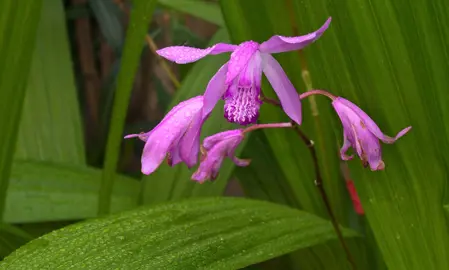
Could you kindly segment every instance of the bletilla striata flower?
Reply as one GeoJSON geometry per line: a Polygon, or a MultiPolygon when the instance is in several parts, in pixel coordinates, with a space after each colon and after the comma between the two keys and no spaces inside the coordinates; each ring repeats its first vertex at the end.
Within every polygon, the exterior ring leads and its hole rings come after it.
{"type": "Polygon", "coordinates": [[[149,175],[156,170],[167,155],[169,165],[172,166],[184,161],[189,168],[193,167],[196,163],[200,146],[200,134],[202,125],[207,116],[203,116],[202,112],[203,104],[203,96],[198,96],[182,102],[181,102],[170,111],[154,129],[146,133],[126,135],[125,139],[137,137],[146,142],[143,151],[141,160],[142,166],[141,170],[143,174],[149,175]]]}
{"type": "Polygon", "coordinates": [[[247,166],[250,164],[250,160],[240,159],[235,156],[235,150],[244,138],[243,130],[238,129],[236,130],[230,130],[213,135],[204,139],[203,144],[203,156],[197,171],[192,175],[192,179],[201,183],[209,179],[215,180],[217,176],[222,163],[225,157],[229,157],[238,166],[247,166]]]}
{"type": "Polygon", "coordinates": [[[214,55],[232,51],[229,61],[223,65],[210,81],[204,95],[204,114],[209,114],[220,98],[225,100],[224,110],[225,118],[230,122],[246,125],[257,122],[261,102],[260,97],[262,73],[266,76],[276,93],[286,114],[297,123],[301,125],[301,106],[297,92],[280,65],[271,54],[301,49],[317,40],[329,26],[331,19],[330,17],[321,28],[314,32],[306,35],[294,37],[288,37],[276,35],[261,44],[253,41],[247,41],[237,45],[220,43],[205,49],[201,49],[183,46],[174,46],[161,49],[157,51],[159,55],[171,61],[181,64],[194,62],[210,54],[214,55]]]}
{"type": "Polygon", "coordinates": [[[380,140],[385,143],[391,144],[404,135],[411,129],[411,126],[402,130],[393,138],[383,134],[379,127],[376,124],[367,114],[354,104],[344,98],[338,97],[333,100],[332,104],[342,122],[344,135],[344,143],[340,151],[341,157],[344,160],[352,159],[352,156],[345,155],[351,145],[355,149],[358,155],[361,159],[365,167],[369,165],[372,171],[382,170],[386,167],[382,160],[381,151],[380,140]]]}

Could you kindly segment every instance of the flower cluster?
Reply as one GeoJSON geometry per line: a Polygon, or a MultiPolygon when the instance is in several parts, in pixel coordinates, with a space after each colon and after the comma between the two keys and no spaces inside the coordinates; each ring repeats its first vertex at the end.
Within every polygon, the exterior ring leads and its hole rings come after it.
{"type": "Polygon", "coordinates": [[[205,49],[201,49],[183,46],[173,46],[164,48],[157,51],[160,56],[179,64],[184,64],[194,62],[206,56],[230,52],[230,58],[210,80],[204,94],[184,101],[173,108],[154,129],[146,133],[128,135],[124,138],[138,137],[145,142],[142,158],[142,174],[152,174],[167,156],[170,167],[183,162],[190,168],[196,165],[200,154],[200,164],[192,179],[201,182],[215,179],[224,158],[228,157],[238,166],[249,166],[250,160],[235,158],[235,150],[245,137],[245,133],[262,128],[287,128],[293,125],[301,125],[302,118],[301,109],[301,99],[314,94],[323,94],[332,99],[332,105],[343,124],[343,145],[340,152],[342,160],[348,160],[353,157],[345,154],[351,146],[362,161],[365,167],[369,166],[371,170],[383,170],[386,164],[382,161],[380,141],[390,144],[408,132],[411,127],[402,130],[394,137],[386,136],[369,116],[353,103],[341,97],[336,97],[322,90],[313,90],[299,95],[280,65],[272,54],[302,49],[320,38],[329,26],[331,17],[317,31],[302,36],[290,37],[276,35],[261,44],[253,41],[247,41],[238,45],[219,43],[205,49]],[[264,101],[261,89],[262,74],[264,74],[279,98],[279,103],[286,114],[292,121],[288,123],[255,124],[259,116],[259,110],[264,101]],[[230,122],[249,127],[221,132],[206,138],[200,143],[201,128],[220,99],[224,100],[224,117],[230,122]]]}

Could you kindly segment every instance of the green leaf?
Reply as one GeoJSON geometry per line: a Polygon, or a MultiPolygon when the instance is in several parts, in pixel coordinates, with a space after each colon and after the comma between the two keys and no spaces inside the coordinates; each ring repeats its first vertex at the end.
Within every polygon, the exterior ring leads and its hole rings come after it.
{"type": "MultiPolygon", "coordinates": [[[[144,177],[144,183],[143,202],[147,203],[162,202],[168,200],[199,196],[210,196],[219,195],[223,193],[229,178],[235,165],[229,160],[225,160],[220,170],[219,177],[213,182],[207,182],[202,184],[189,180],[194,170],[189,170],[184,164],[180,164],[174,167],[170,167],[166,164],[162,164],[157,171],[149,176],[144,177]]],[[[194,64],[182,84],[172,102],[171,108],[181,101],[199,95],[203,94],[209,81],[218,70],[229,58],[228,54],[208,56],[194,64]]],[[[219,102],[210,117],[205,123],[202,130],[202,137],[209,136],[217,132],[235,128],[235,125],[228,123],[223,117],[223,104],[219,102]]],[[[227,33],[225,29],[221,29],[215,34],[210,43],[227,42],[228,38],[227,33]]]]}
{"type": "MultiPolygon", "coordinates": [[[[45,162],[15,161],[13,167],[3,221],[10,223],[22,223],[64,220],[78,220],[97,216],[98,193],[101,177],[101,170],[87,167],[45,162]]],[[[140,186],[139,182],[131,178],[117,175],[111,199],[111,212],[117,212],[134,208],[138,205],[139,192],[140,186]]]]}
{"type": "MultiPolygon", "coordinates": [[[[412,4],[404,0],[358,1],[307,0],[296,4],[296,16],[302,29],[309,29],[319,24],[328,16],[333,16],[333,22],[320,41],[307,51],[309,67],[314,80],[320,82],[319,88],[328,89],[355,102],[373,118],[385,133],[392,135],[410,124],[414,127],[412,131],[393,145],[384,145],[382,150],[386,168],[384,172],[372,172],[363,168],[358,161],[349,162],[352,176],[359,194],[369,222],[388,269],[449,269],[449,246],[448,223],[441,208],[447,197],[448,179],[448,124],[449,119],[447,87],[449,83],[448,29],[449,19],[445,1],[417,1],[412,4]]],[[[339,140],[341,140],[341,123],[337,122],[339,140]]]]}
{"type": "Polygon", "coordinates": [[[123,131],[128,104],[132,89],[134,79],[139,63],[140,56],[143,48],[145,37],[157,0],[134,0],[132,9],[124,47],[120,70],[118,75],[117,88],[115,92],[114,102],[110,124],[109,135],[107,141],[104,165],[104,170],[99,195],[99,205],[98,209],[100,215],[110,212],[110,201],[114,183],[114,179],[116,168],[120,153],[120,146],[123,139],[123,131]]]}
{"type": "Polygon", "coordinates": [[[215,3],[197,0],[158,0],[159,4],[172,9],[183,12],[188,14],[202,19],[211,23],[215,24],[219,26],[224,26],[223,17],[219,6],[215,3]]]}
{"type": "Polygon", "coordinates": [[[0,68],[0,122],[1,126],[0,139],[0,216],[4,212],[5,197],[8,186],[8,181],[11,168],[14,148],[16,144],[17,132],[19,128],[19,124],[26,91],[26,81],[30,70],[32,53],[35,43],[36,31],[41,11],[42,0],[31,1],[21,0],[2,0],[0,3],[0,57],[1,61],[0,68]]]}
{"type": "MultiPolygon", "coordinates": [[[[146,207],[112,216],[80,223],[51,233],[31,242],[15,252],[0,264],[0,269],[28,269],[57,268],[66,269],[70,268],[99,269],[123,268],[142,269],[237,269],[281,255],[298,249],[316,245],[335,239],[335,234],[330,223],[305,212],[266,202],[234,198],[203,198],[163,204],[152,208],[146,207]]],[[[344,230],[346,237],[357,236],[353,231],[344,230]]]]}
{"type": "Polygon", "coordinates": [[[52,162],[71,163],[79,165],[85,164],[85,154],[83,140],[82,124],[72,68],[72,63],[67,36],[63,5],[62,1],[45,0],[42,5],[41,18],[37,31],[36,45],[34,49],[31,67],[18,135],[18,139],[14,159],[22,159],[43,160],[52,162]]]}

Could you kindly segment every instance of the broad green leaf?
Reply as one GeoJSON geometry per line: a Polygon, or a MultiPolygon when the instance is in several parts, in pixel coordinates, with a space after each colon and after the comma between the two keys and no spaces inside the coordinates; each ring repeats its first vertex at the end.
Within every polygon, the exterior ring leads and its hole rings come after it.
{"type": "MultiPolygon", "coordinates": [[[[315,216],[305,212],[266,202],[243,199],[222,197],[193,199],[159,205],[152,208],[147,207],[107,217],[84,222],[58,230],[31,242],[18,250],[4,260],[0,265],[0,269],[40,269],[44,268],[77,269],[127,269],[237,269],[299,249],[324,243],[336,238],[330,223],[315,216]]],[[[357,235],[353,232],[345,229],[345,235],[349,237],[357,235]]]]}
{"type": "Polygon", "coordinates": [[[2,215],[4,210],[6,192],[8,188],[8,181],[12,163],[13,153],[16,143],[17,133],[19,126],[26,90],[26,81],[27,81],[32,59],[32,55],[35,43],[36,31],[41,11],[42,0],[31,1],[21,0],[1,0],[0,5],[0,119],[0,215],[2,215]]]}
{"type": "MultiPolygon", "coordinates": [[[[149,176],[144,176],[144,188],[143,199],[144,203],[150,203],[195,196],[208,196],[219,195],[223,193],[234,166],[229,160],[225,160],[220,170],[219,177],[213,182],[207,182],[202,184],[189,180],[194,170],[188,170],[183,163],[171,168],[167,164],[163,164],[156,172],[149,176]]],[[[229,58],[229,54],[209,56],[200,60],[195,64],[189,72],[173,100],[170,109],[181,101],[199,95],[203,94],[209,81],[218,70],[229,58]]],[[[223,103],[219,102],[214,111],[203,127],[202,132],[202,137],[209,136],[217,132],[235,128],[236,126],[227,122],[223,116],[223,103]]],[[[228,41],[227,33],[225,29],[220,29],[211,40],[211,44],[228,41]]],[[[245,141],[240,148],[241,150],[245,141]]]]}
{"type": "Polygon", "coordinates": [[[107,141],[104,165],[104,170],[99,195],[99,206],[98,208],[99,214],[105,214],[110,211],[111,197],[114,184],[114,179],[116,168],[120,153],[120,146],[123,139],[123,131],[128,104],[136,71],[138,67],[141,53],[143,48],[145,37],[157,0],[135,0],[133,3],[123,51],[120,70],[118,75],[117,88],[115,92],[114,103],[111,117],[109,133],[107,141]]]}
{"type": "Polygon", "coordinates": [[[64,15],[64,10],[62,1],[44,0],[41,12],[41,18],[37,31],[36,43],[32,59],[32,64],[21,118],[17,144],[14,159],[22,159],[43,160],[52,162],[71,163],[79,165],[85,164],[85,155],[83,143],[83,136],[79,106],[72,69],[72,64],[64,15]]]}
{"type": "MultiPolygon", "coordinates": [[[[64,220],[78,220],[97,216],[98,194],[101,177],[101,170],[87,167],[44,162],[16,161],[13,166],[7,198],[5,212],[3,218],[6,223],[22,223],[64,220]]],[[[117,175],[111,199],[111,212],[117,212],[134,208],[138,205],[140,183],[132,178],[117,175]]]]}
{"type": "MultiPolygon", "coordinates": [[[[333,16],[333,21],[328,31],[306,54],[313,80],[321,83],[315,87],[330,90],[355,102],[372,117],[387,134],[392,135],[410,124],[414,127],[412,131],[393,145],[383,145],[383,153],[386,169],[382,172],[373,172],[363,168],[357,160],[349,162],[353,178],[375,238],[389,269],[449,269],[449,247],[448,224],[441,207],[447,193],[448,157],[448,125],[449,117],[447,87],[449,83],[449,63],[447,39],[449,18],[445,1],[415,1],[412,6],[408,1],[387,0],[375,1],[364,0],[356,1],[308,0],[296,2],[296,16],[300,29],[309,29],[317,25],[328,16],[333,16]]],[[[341,143],[341,124],[335,120],[338,139],[341,143]]]]}
{"type": "Polygon", "coordinates": [[[158,0],[159,4],[172,9],[183,12],[220,26],[224,26],[223,17],[220,8],[217,3],[203,1],[199,0],[158,0]]]}

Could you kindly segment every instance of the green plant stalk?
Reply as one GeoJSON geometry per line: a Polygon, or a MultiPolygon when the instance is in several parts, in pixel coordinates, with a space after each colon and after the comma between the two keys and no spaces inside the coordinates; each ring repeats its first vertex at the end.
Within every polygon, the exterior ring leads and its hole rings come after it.
{"type": "Polygon", "coordinates": [[[0,59],[2,59],[2,63],[0,67],[0,122],[1,126],[0,141],[0,217],[3,217],[5,205],[6,195],[8,187],[13,155],[17,138],[17,134],[19,127],[26,89],[26,84],[31,65],[32,55],[34,51],[35,40],[37,28],[41,12],[42,0],[31,1],[23,0],[2,0],[0,3],[0,59]]]}
{"type": "Polygon", "coordinates": [[[120,147],[127,110],[129,100],[136,71],[138,67],[140,56],[142,51],[147,30],[157,1],[153,0],[135,0],[133,3],[123,54],[123,59],[121,68],[118,77],[117,89],[115,95],[114,102],[110,124],[110,132],[108,136],[105,155],[104,168],[101,185],[99,192],[98,211],[99,216],[100,215],[109,213],[111,195],[114,183],[114,178],[120,152],[120,147]]]}

